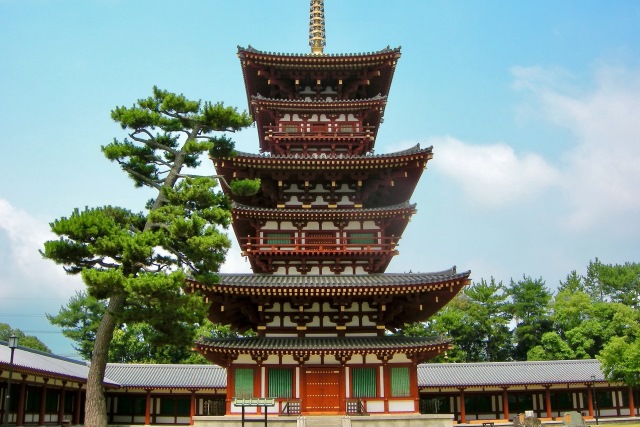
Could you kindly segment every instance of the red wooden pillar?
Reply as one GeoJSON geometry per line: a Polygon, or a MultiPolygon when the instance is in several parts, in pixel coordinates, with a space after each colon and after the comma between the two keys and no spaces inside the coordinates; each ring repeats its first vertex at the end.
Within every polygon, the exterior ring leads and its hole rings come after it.
{"type": "Polygon", "coordinates": [[[231,404],[235,387],[235,378],[234,371],[230,364],[226,368],[227,373],[227,377],[226,400],[226,414],[231,414],[231,404]]]}
{"type": "Polygon", "coordinates": [[[22,376],[23,381],[20,385],[19,397],[16,416],[16,426],[23,426],[24,424],[25,409],[26,399],[26,381],[27,375],[22,376]]]}
{"type": "Polygon", "coordinates": [[[628,399],[629,405],[630,417],[635,417],[635,407],[634,402],[633,387],[629,386],[628,389],[628,399]]]}
{"type": "MultiPolygon", "coordinates": [[[[390,385],[390,380],[389,382],[390,374],[389,369],[386,361],[383,361],[383,364],[379,366],[377,374],[377,378],[382,378],[382,383],[379,388],[382,392],[384,404],[384,413],[387,414],[389,413],[389,407],[390,385]],[[382,373],[382,377],[380,376],[382,373]]],[[[414,405],[414,411],[415,409],[415,403],[414,405]]]]}
{"type": "Polygon", "coordinates": [[[551,395],[550,397],[550,385],[545,385],[545,402],[547,417],[552,419],[551,395]]]}
{"type": "Polygon", "coordinates": [[[38,426],[44,426],[45,422],[46,401],[47,397],[47,386],[48,378],[44,378],[44,383],[41,388],[41,396],[39,410],[38,422],[38,426]]]}
{"type": "Polygon", "coordinates": [[[508,399],[507,388],[503,386],[502,391],[502,397],[503,415],[504,419],[509,419],[510,415],[509,410],[508,399]]]}
{"type": "Polygon", "coordinates": [[[593,385],[589,384],[587,386],[587,392],[588,412],[589,416],[592,417],[594,416],[593,395],[593,391],[592,389],[593,385]]]}
{"type": "Polygon", "coordinates": [[[64,419],[65,397],[66,391],[66,381],[62,381],[62,387],[60,391],[60,397],[58,405],[58,424],[62,425],[62,422],[64,419]]]}
{"type": "MultiPolygon", "coordinates": [[[[420,402],[420,394],[418,385],[417,370],[417,363],[412,363],[410,370],[410,387],[411,393],[415,393],[414,400],[415,404],[414,407],[414,411],[419,414],[420,410],[419,406],[420,402]]],[[[389,397],[390,395],[390,373],[388,373],[389,383],[389,397]]]]}
{"type": "Polygon", "coordinates": [[[151,390],[146,388],[145,414],[145,425],[150,425],[151,402],[151,390]]]}
{"type": "Polygon", "coordinates": [[[460,423],[466,423],[466,415],[465,400],[464,387],[458,390],[460,390],[460,423]]]}
{"type": "Polygon", "coordinates": [[[76,393],[76,396],[74,400],[72,420],[72,425],[76,425],[80,424],[80,415],[82,403],[82,383],[78,383],[78,389],[76,393]]]}
{"type": "Polygon", "coordinates": [[[191,390],[190,412],[190,425],[194,425],[194,417],[196,413],[196,390],[191,390]]]}

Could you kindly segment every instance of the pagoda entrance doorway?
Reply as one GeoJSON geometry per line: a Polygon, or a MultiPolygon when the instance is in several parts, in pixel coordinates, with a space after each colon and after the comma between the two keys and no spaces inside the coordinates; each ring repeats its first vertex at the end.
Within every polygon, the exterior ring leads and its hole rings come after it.
{"type": "Polygon", "coordinates": [[[338,368],[307,368],[305,371],[303,405],[304,412],[311,413],[338,413],[340,409],[340,388],[341,370],[338,368]]]}

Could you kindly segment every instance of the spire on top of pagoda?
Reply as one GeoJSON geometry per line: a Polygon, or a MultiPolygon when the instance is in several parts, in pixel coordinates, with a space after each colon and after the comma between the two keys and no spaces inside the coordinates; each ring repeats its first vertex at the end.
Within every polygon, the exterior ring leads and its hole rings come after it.
{"type": "Polygon", "coordinates": [[[326,43],[325,36],[325,29],[323,0],[311,0],[310,5],[310,24],[309,43],[311,47],[311,53],[314,55],[323,55],[323,50],[326,43]]]}

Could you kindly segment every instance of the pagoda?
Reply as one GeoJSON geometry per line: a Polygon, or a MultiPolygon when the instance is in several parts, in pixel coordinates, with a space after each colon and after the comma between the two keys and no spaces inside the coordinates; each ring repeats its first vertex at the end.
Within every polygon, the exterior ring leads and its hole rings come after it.
{"type": "Polygon", "coordinates": [[[232,223],[238,242],[254,273],[250,274],[222,274],[219,283],[208,286],[189,280],[190,289],[201,292],[210,304],[209,319],[240,332],[255,331],[254,337],[199,340],[194,346],[210,361],[227,368],[227,415],[242,411],[232,403],[239,398],[275,398],[274,412],[296,410],[303,414],[418,414],[417,366],[450,348],[451,342],[441,337],[408,337],[390,334],[408,323],[427,320],[469,283],[469,272],[458,273],[455,268],[431,273],[385,273],[416,207],[409,202],[433,149],[416,147],[389,154],[372,153],[383,116],[396,64],[401,55],[399,48],[386,48],[372,53],[325,55],[323,0],[311,1],[310,29],[311,54],[268,53],[251,48],[238,47],[249,107],[258,131],[260,155],[240,152],[211,160],[226,183],[238,179],[261,179],[260,192],[253,196],[237,196],[222,186],[233,202],[232,223]]]}

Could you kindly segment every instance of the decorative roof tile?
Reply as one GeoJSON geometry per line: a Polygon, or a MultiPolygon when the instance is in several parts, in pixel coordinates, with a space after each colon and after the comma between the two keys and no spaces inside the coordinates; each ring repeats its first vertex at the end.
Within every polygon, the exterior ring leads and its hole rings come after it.
{"type": "Polygon", "coordinates": [[[293,159],[298,160],[358,160],[358,161],[374,159],[393,159],[398,157],[415,155],[418,154],[431,154],[433,150],[433,146],[421,149],[419,144],[407,149],[396,152],[381,154],[352,155],[341,153],[333,155],[329,154],[321,156],[319,155],[304,155],[300,153],[290,153],[283,155],[273,155],[267,152],[257,154],[238,151],[235,152],[235,156],[230,158],[244,157],[264,159],[285,159],[289,160],[293,159]]]}
{"type": "Polygon", "coordinates": [[[284,57],[291,59],[310,60],[331,60],[336,58],[356,60],[360,60],[373,56],[377,56],[393,54],[399,55],[402,47],[392,48],[389,46],[378,51],[349,54],[344,53],[316,55],[310,54],[286,53],[278,53],[262,51],[255,49],[250,45],[246,48],[238,46],[238,54],[249,54],[273,57],[275,58],[284,57]]]}
{"type": "Polygon", "coordinates": [[[220,285],[237,286],[266,286],[289,287],[356,287],[365,286],[369,287],[382,286],[401,286],[416,285],[466,279],[470,275],[470,271],[457,273],[455,266],[450,269],[438,272],[424,273],[391,273],[344,275],[282,275],[260,274],[220,274],[220,285]]]}
{"type": "Polygon", "coordinates": [[[441,346],[450,342],[449,340],[437,337],[418,337],[384,336],[382,337],[305,337],[301,338],[269,337],[248,337],[238,338],[204,339],[199,340],[196,344],[206,347],[242,352],[264,351],[271,352],[277,352],[287,354],[299,352],[307,352],[315,354],[332,354],[336,352],[347,351],[356,352],[363,350],[378,352],[398,352],[398,349],[421,349],[425,347],[441,346]]]}
{"type": "Polygon", "coordinates": [[[352,218],[392,215],[399,211],[410,211],[412,214],[416,208],[416,204],[412,204],[407,202],[391,206],[368,208],[351,208],[343,209],[339,208],[333,209],[289,209],[285,210],[281,209],[267,208],[246,205],[234,202],[233,201],[232,206],[234,211],[239,211],[259,213],[266,217],[272,214],[280,218],[295,216],[311,217],[318,216],[337,218],[345,216],[352,218]]]}

